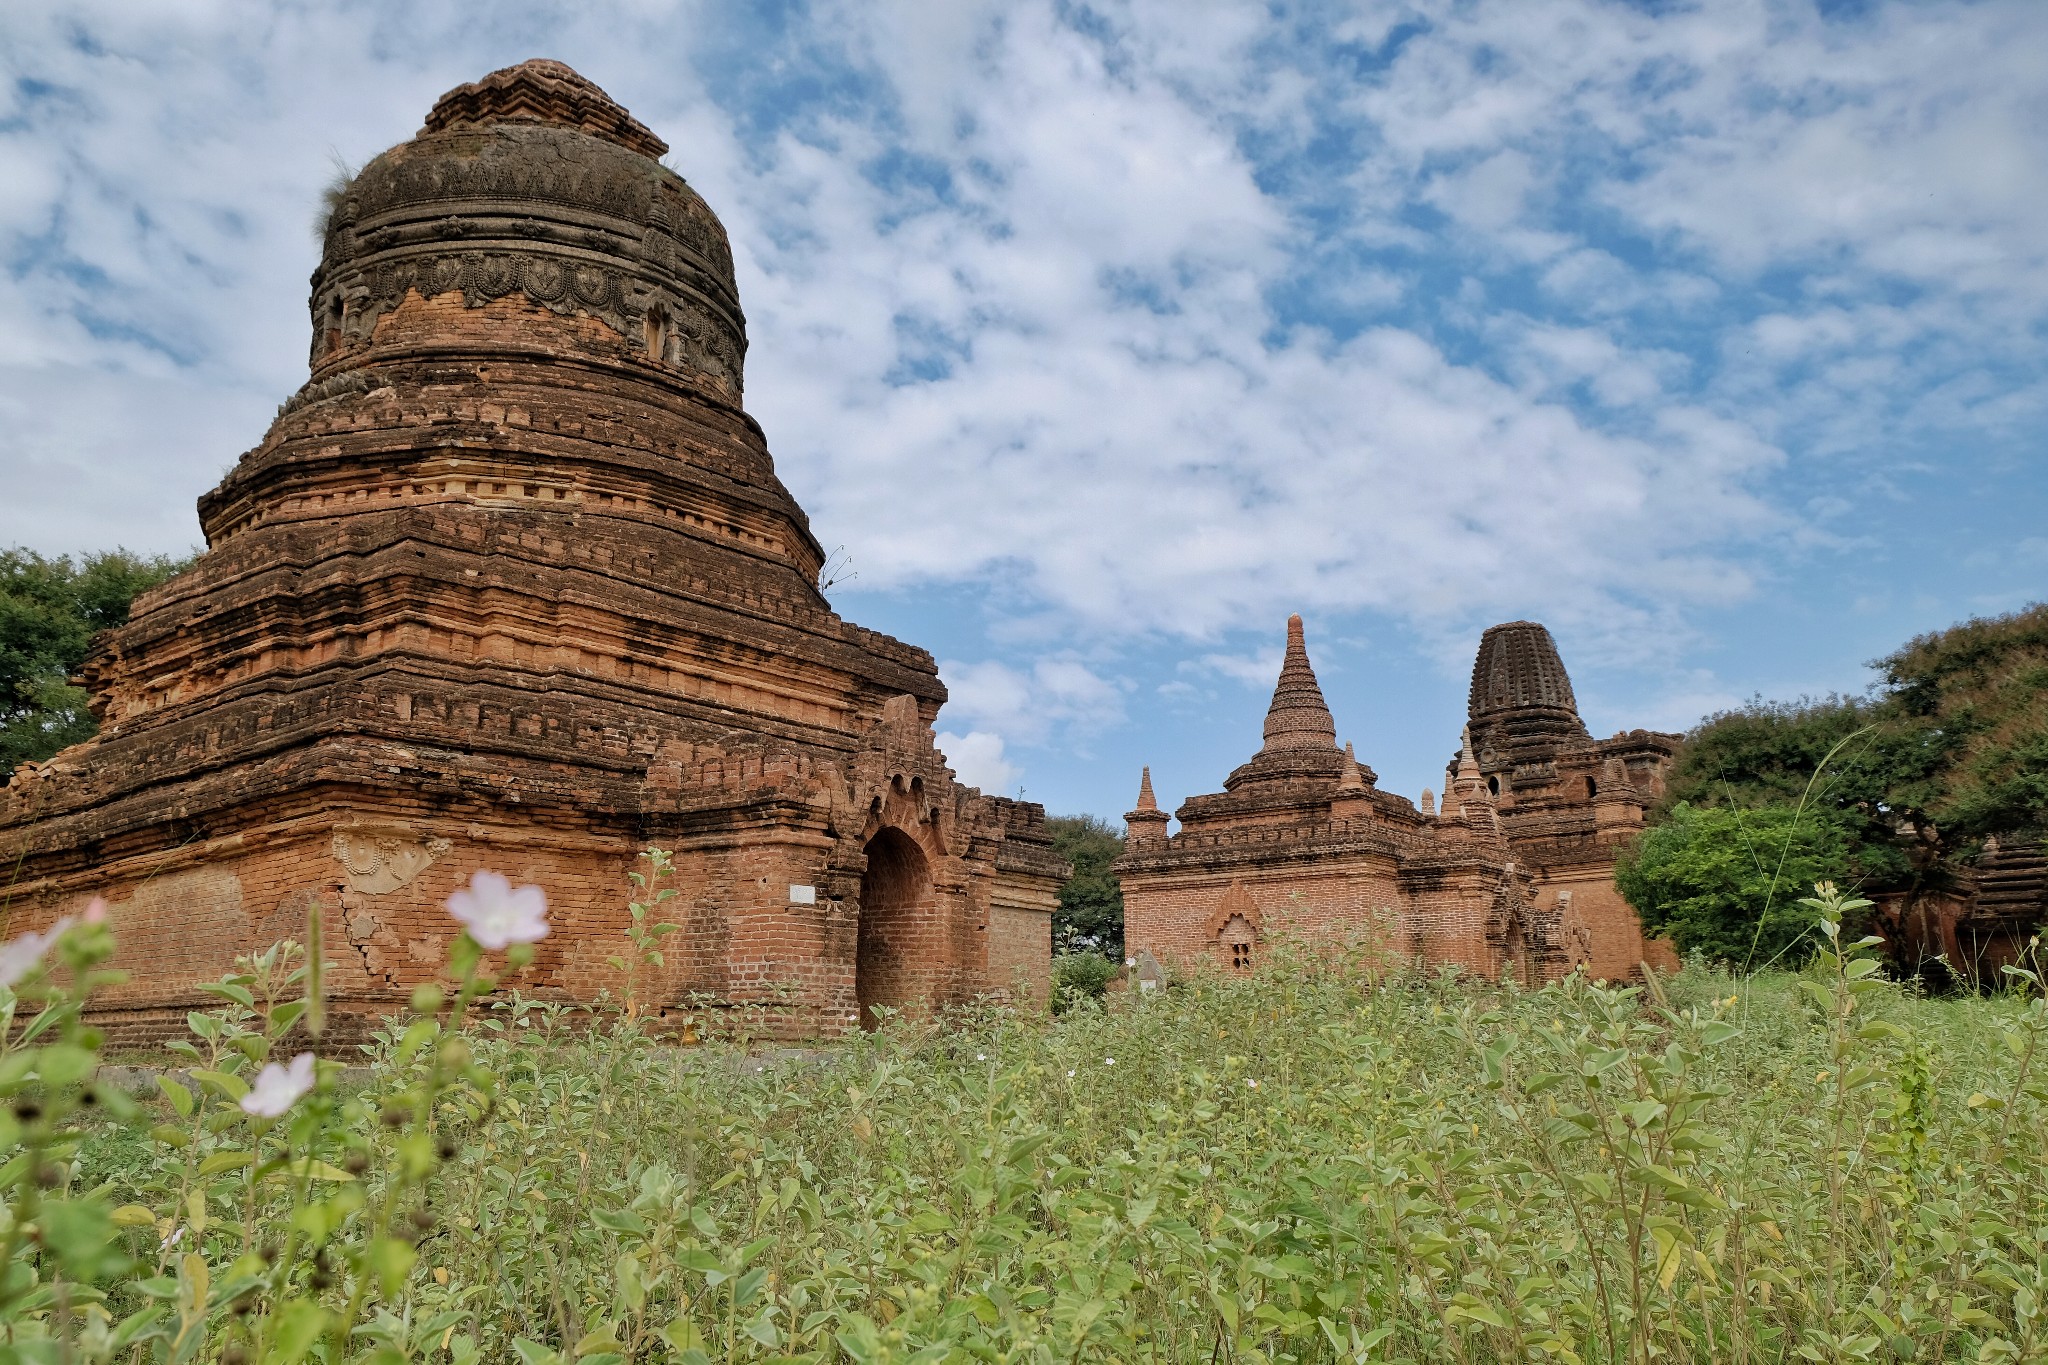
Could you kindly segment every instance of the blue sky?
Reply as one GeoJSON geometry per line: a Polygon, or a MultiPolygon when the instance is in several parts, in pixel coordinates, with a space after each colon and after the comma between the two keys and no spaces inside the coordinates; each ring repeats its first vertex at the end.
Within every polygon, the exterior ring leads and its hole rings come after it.
{"type": "Polygon", "coordinates": [[[440,91],[530,55],[568,60],[656,130],[732,232],[751,336],[747,400],[820,537],[857,572],[831,592],[844,615],[932,648],[953,691],[941,736],[963,777],[1065,810],[1120,814],[1149,762],[1165,803],[1211,789],[1255,748],[1289,613],[1299,610],[1340,730],[1388,787],[1414,797],[1455,748],[1472,648],[1488,623],[1533,616],[1557,634],[1591,728],[1681,727],[1740,699],[1864,688],[1868,661],[1921,631],[2048,597],[2048,4],[1483,0],[1438,4],[970,3],[109,3],[9,6],[0,19],[0,544],[181,550],[198,539],[193,507],[303,379],[315,203],[332,175],[411,135],[440,91]]]}

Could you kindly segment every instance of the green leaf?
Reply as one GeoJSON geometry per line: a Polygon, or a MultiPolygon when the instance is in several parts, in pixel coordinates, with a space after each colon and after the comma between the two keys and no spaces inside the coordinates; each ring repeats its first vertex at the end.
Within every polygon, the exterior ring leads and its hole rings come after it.
{"type": "Polygon", "coordinates": [[[1506,1330],[1507,1322],[1496,1310],[1467,1295],[1460,1295],[1453,1305],[1447,1309],[1445,1315],[1448,1320],[1469,1320],[1499,1329],[1506,1330]]]}
{"type": "Polygon", "coordinates": [[[294,1365],[305,1357],[327,1326],[327,1313],[317,1302],[305,1299],[295,1299],[288,1302],[273,1316],[272,1353],[265,1358],[279,1365],[294,1365]]]}
{"type": "Polygon", "coordinates": [[[241,1150],[220,1150],[209,1155],[200,1162],[198,1173],[202,1179],[227,1171],[243,1169],[251,1165],[254,1160],[253,1153],[241,1150]]]}
{"type": "Polygon", "coordinates": [[[98,1064],[98,1054],[90,1049],[67,1043],[54,1043],[41,1050],[36,1063],[36,1071],[46,1086],[56,1089],[67,1089],[84,1081],[92,1075],[98,1064]]]}
{"type": "Polygon", "coordinates": [[[171,1104],[174,1110],[180,1118],[189,1118],[194,1110],[195,1100],[190,1090],[179,1082],[171,1079],[167,1076],[159,1075],[157,1079],[158,1088],[171,1104]]]}
{"type": "Polygon", "coordinates": [[[588,1333],[578,1341],[573,1349],[573,1355],[579,1359],[601,1352],[617,1353],[620,1349],[620,1344],[611,1325],[608,1323],[588,1333]]]}
{"type": "Polygon", "coordinates": [[[700,1330],[692,1320],[685,1318],[677,1318],[662,1328],[659,1334],[663,1341],[679,1353],[707,1350],[707,1343],[700,1330]]]}
{"type": "Polygon", "coordinates": [[[246,1008],[253,1008],[255,1003],[254,997],[248,987],[237,982],[226,981],[200,983],[197,987],[199,991],[224,999],[229,1000],[246,1008]]]}
{"type": "Polygon", "coordinates": [[[121,1269],[128,1261],[114,1237],[110,1210],[97,1199],[47,1199],[36,1213],[44,1249],[53,1253],[69,1277],[90,1283],[121,1269]]]}
{"type": "Polygon", "coordinates": [[[190,1077],[229,1100],[237,1103],[247,1095],[249,1088],[247,1082],[233,1074],[211,1069],[198,1069],[190,1072],[190,1077]]]}
{"type": "Polygon", "coordinates": [[[407,1028],[394,1055],[394,1064],[401,1067],[407,1063],[439,1033],[439,1024],[436,1019],[429,1017],[414,1020],[407,1028]]]}
{"type": "Polygon", "coordinates": [[[373,1241],[367,1251],[368,1264],[378,1283],[380,1291],[386,1299],[395,1297],[416,1263],[417,1253],[414,1247],[396,1238],[385,1236],[373,1241]]]}
{"type": "Polygon", "coordinates": [[[314,1160],[308,1162],[302,1158],[295,1158],[271,1171],[270,1178],[275,1180],[296,1181],[302,1177],[329,1182],[348,1182],[358,1178],[347,1171],[324,1161],[314,1160]]]}

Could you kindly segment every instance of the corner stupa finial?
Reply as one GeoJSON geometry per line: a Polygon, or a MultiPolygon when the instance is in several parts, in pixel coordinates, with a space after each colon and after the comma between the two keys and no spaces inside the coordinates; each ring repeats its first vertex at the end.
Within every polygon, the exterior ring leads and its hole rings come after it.
{"type": "Polygon", "coordinates": [[[1140,791],[1136,807],[1125,814],[1127,847],[1150,846],[1166,840],[1170,816],[1158,808],[1150,776],[1149,765],[1142,772],[1140,791]]]}
{"type": "Polygon", "coordinates": [[[1457,760],[1456,777],[1462,781],[1478,782],[1481,775],[1473,749],[1471,738],[1471,728],[1469,724],[1461,730],[1461,745],[1457,760]]]}
{"type": "Polygon", "coordinates": [[[1344,763],[1338,786],[1342,791],[1363,791],[1366,785],[1351,742],[1346,742],[1344,749],[1344,763]]]}

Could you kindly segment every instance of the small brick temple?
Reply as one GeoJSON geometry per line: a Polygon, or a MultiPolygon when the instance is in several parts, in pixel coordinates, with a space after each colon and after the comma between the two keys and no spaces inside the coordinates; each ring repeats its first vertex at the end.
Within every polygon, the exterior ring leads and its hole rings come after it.
{"type": "Polygon", "coordinates": [[[934,746],[933,722],[946,695],[930,653],[841,620],[819,591],[823,554],[741,401],[746,337],[726,232],[703,198],[659,161],[668,147],[596,86],[560,63],[531,60],[447,93],[417,135],[336,188],[311,289],[311,372],[258,445],[198,505],[208,548],[192,569],[137,600],[130,623],[102,638],[85,670],[100,736],[17,774],[0,799],[0,858],[11,871],[11,933],[108,897],[128,972],[103,1021],[120,1043],[172,1035],[236,955],[303,932],[310,905],[324,909],[336,1020],[362,1025],[434,973],[455,928],[442,902],[480,866],[547,889],[555,928],[520,987],[578,1000],[615,987],[635,860],[650,843],[676,850],[667,965],[641,984],[644,999],[760,1006],[785,1033],[832,1035],[879,1005],[923,1007],[1047,984],[1050,916],[1066,866],[1051,850],[1041,809],[960,786],[934,746]]]}
{"type": "Polygon", "coordinates": [[[1301,617],[1288,622],[1286,651],[1258,753],[1226,777],[1223,792],[1188,798],[1174,814],[1181,828],[1171,835],[1146,771],[1127,823],[1126,851],[1115,865],[1126,903],[1126,947],[1181,966],[1249,970],[1273,939],[1288,937],[1310,942],[1352,939],[1403,959],[1540,983],[1582,967],[1595,977],[1622,979],[1678,965],[1668,943],[1643,938],[1638,918],[1612,885],[1614,858],[1659,795],[1680,736],[1639,730],[1593,741],[1579,716],[1568,676],[1548,630],[1535,622],[1512,622],[1485,631],[1474,666],[1464,739],[1447,772],[1442,809],[1427,790],[1418,804],[1378,788],[1374,772],[1336,742],[1336,727],[1307,655],[1301,617]]]}

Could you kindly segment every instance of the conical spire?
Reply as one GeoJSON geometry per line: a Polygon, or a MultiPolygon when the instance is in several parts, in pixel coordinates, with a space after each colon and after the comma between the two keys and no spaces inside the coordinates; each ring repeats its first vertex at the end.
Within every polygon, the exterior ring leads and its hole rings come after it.
{"type": "Polygon", "coordinates": [[[1363,791],[1366,786],[1355,753],[1353,743],[1347,742],[1344,747],[1344,768],[1338,784],[1340,790],[1351,791],[1363,791]]]}
{"type": "Polygon", "coordinates": [[[1453,782],[1461,788],[1482,786],[1482,775],[1472,745],[1471,728],[1468,724],[1461,732],[1461,746],[1456,762],[1453,782]]]}
{"type": "Polygon", "coordinates": [[[1165,840],[1170,817],[1158,808],[1148,766],[1143,769],[1140,790],[1136,807],[1125,814],[1127,842],[1132,846],[1146,845],[1165,840]]]}
{"type": "Polygon", "coordinates": [[[1295,615],[1289,617],[1287,650],[1264,727],[1263,752],[1335,748],[1335,725],[1306,653],[1302,617],[1295,615]]]}

